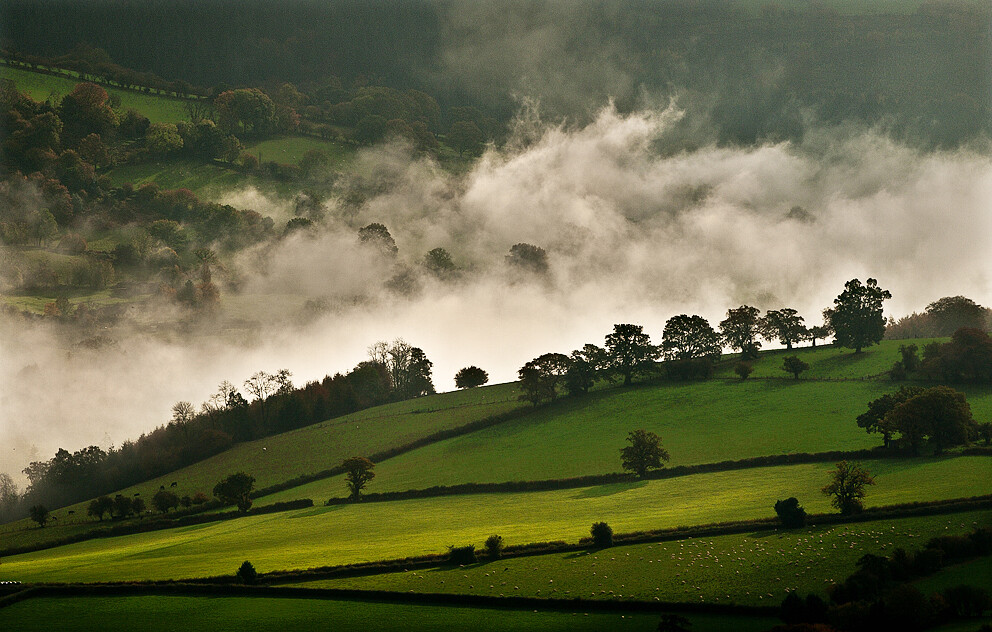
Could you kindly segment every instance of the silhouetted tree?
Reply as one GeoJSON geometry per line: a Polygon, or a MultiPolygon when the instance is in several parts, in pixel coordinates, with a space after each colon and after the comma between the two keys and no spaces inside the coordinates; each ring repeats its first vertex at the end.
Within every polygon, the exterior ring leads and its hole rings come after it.
{"type": "Polygon", "coordinates": [[[757,338],[761,331],[759,315],[759,309],[743,305],[737,308],[728,310],[726,319],[720,322],[719,328],[725,344],[735,350],[741,352],[743,359],[756,357],[757,352],[761,345],[757,338]]]}
{"type": "Polygon", "coordinates": [[[460,389],[477,387],[486,384],[489,378],[487,372],[480,368],[475,366],[471,366],[460,369],[455,376],[455,386],[460,389]]]}
{"type": "Polygon", "coordinates": [[[798,498],[791,497],[784,500],[778,500],[774,506],[775,511],[779,519],[786,528],[802,528],[806,523],[807,513],[803,507],[799,505],[798,498]]]}
{"type": "Polygon", "coordinates": [[[592,525],[591,530],[591,534],[594,548],[607,548],[613,546],[613,530],[606,522],[597,522],[592,525]]]}
{"type": "Polygon", "coordinates": [[[964,394],[946,386],[939,386],[926,389],[912,397],[896,405],[883,419],[882,426],[889,432],[899,432],[901,442],[908,443],[914,455],[918,454],[923,439],[927,439],[939,456],[945,448],[968,443],[972,437],[977,435],[977,426],[964,394]]]}
{"type": "Polygon", "coordinates": [[[485,545],[486,556],[490,560],[496,560],[501,557],[504,546],[504,542],[502,537],[498,535],[492,535],[487,538],[485,545]]]}
{"type": "Polygon", "coordinates": [[[690,316],[683,314],[671,318],[666,322],[663,334],[662,349],[666,360],[689,360],[699,358],[718,358],[721,351],[721,344],[720,337],[705,319],[697,315],[690,316]]]}
{"type": "Polygon", "coordinates": [[[778,340],[790,350],[794,344],[807,338],[809,334],[803,322],[803,317],[799,316],[795,309],[784,308],[780,310],[769,310],[761,320],[760,326],[765,339],[771,341],[778,340]]]}
{"type": "Polygon", "coordinates": [[[520,269],[535,273],[543,273],[547,272],[548,268],[547,254],[545,250],[537,246],[525,243],[518,243],[511,247],[509,253],[505,258],[506,262],[510,265],[520,269]]]}
{"type": "Polygon", "coordinates": [[[108,496],[104,495],[92,500],[89,504],[87,511],[88,515],[98,518],[98,520],[102,521],[105,514],[111,513],[113,506],[113,500],[108,496]]]}
{"type": "Polygon", "coordinates": [[[869,402],[867,411],[857,417],[857,424],[869,433],[882,433],[884,447],[888,447],[894,430],[882,423],[888,413],[898,405],[923,392],[923,387],[904,387],[893,393],[889,393],[869,402]]]}
{"type": "Polygon", "coordinates": [[[39,505],[30,506],[29,513],[31,520],[35,521],[41,528],[45,527],[50,517],[50,511],[43,505],[39,505]]]}
{"type": "Polygon", "coordinates": [[[239,568],[236,574],[237,578],[244,584],[254,584],[257,580],[257,572],[253,565],[249,561],[245,561],[239,568]]]}
{"type": "Polygon", "coordinates": [[[385,225],[378,223],[372,223],[365,226],[358,231],[359,239],[361,243],[369,245],[375,248],[381,253],[390,256],[395,256],[398,252],[398,248],[394,240],[385,225]]]}

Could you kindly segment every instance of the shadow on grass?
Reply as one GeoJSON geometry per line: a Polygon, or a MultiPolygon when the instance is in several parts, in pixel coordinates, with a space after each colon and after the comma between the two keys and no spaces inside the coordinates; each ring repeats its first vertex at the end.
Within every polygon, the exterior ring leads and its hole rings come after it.
{"type": "Polygon", "coordinates": [[[639,481],[625,482],[602,485],[594,487],[583,488],[571,498],[595,498],[608,496],[625,492],[643,487],[647,485],[648,481],[641,480],[639,481]]]}

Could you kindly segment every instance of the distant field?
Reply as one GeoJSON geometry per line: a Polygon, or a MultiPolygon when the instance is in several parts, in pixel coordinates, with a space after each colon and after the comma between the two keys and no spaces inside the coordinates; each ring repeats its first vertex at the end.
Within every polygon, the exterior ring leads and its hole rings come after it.
{"type": "Polygon", "coordinates": [[[331,167],[340,167],[349,161],[357,151],[355,147],[332,141],[309,137],[295,136],[286,136],[248,144],[246,150],[257,157],[262,161],[274,161],[278,163],[297,164],[308,150],[323,150],[328,155],[331,167]]]}
{"type": "MultiPolygon", "coordinates": [[[[222,632],[264,631],[325,632],[329,630],[351,632],[408,630],[412,632],[446,632],[451,630],[498,631],[505,630],[591,632],[611,631],[648,632],[656,631],[660,614],[614,614],[471,608],[437,607],[307,599],[212,597],[143,597],[36,598],[0,610],[0,624],[24,632],[51,632],[56,621],[58,630],[68,632],[88,632],[92,630],[141,630],[145,632],[171,632],[176,630],[177,613],[181,613],[182,629],[222,632]]],[[[775,624],[777,619],[758,617],[729,617],[710,615],[691,615],[693,632],[720,632],[731,628],[741,632],[761,632],[775,624]]]]}
{"type": "MultiPolygon", "coordinates": [[[[118,95],[121,101],[120,110],[133,109],[143,114],[152,122],[174,122],[189,119],[184,107],[184,100],[145,94],[102,86],[108,93],[118,95]]],[[[14,81],[19,91],[25,92],[36,101],[45,101],[51,94],[64,95],[72,91],[81,80],[69,79],[0,65],[0,77],[14,81]]]]}
{"type": "MultiPolygon", "coordinates": [[[[773,516],[774,501],[795,495],[810,512],[833,511],[819,490],[829,478],[830,465],[816,464],[706,474],[673,479],[548,492],[488,494],[314,508],[84,542],[7,558],[0,567],[0,578],[27,581],[93,581],[182,578],[234,573],[239,562],[249,558],[261,572],[394,558],[444,551],[448,545],[475,544],[480,548],[487,536],[498,532],[509,545],[551,540],[578,541],[595,521],[605,520],[618,532],[623,532],[773,516]]],[[[867,467],[878,474],[878,484],[869,491],[868,506],[959,497],[990,493],[992,457],[960,457],[937,460],[866,463],[867,467]]]]}
{"type": "MultiPolygon", "coordinates": [[[[300,583],[299,586],[472,594],[491,596],[508,595],[528,597],[621,600],[697,601],[759,605],[776,605],[791,591],[825,593],[827,587],[854,572],[856,561],[865,554],[889,555],[894,548],[920,549],[931,536],[969,532],[978,525],[992,525],[992,511],[914,518],[786,531],[723,536],[653,544],[632,545],[591,552],[556,554],[484,562],[464,568],[444,567],[407,572],[300,583]]],[[[992,577],[986,575],[983,585],[992,588],[992,577]]]]}

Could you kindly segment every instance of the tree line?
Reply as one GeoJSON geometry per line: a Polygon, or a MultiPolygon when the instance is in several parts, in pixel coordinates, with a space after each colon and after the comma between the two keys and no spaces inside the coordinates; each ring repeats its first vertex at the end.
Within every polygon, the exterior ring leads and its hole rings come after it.
{"type": "MultiPolygon", "coordinates": [[[[555,400],[564,393],[575,396],[587,393],[597,379],[629,385],[635,380],[664,372],[671,379],[705,379],[711,376],[714,362],[719,360],[725,347],[739,352],[742,364],[757,357],[762,339],[783,344],[788,349],[805,340],[815,346],[817,340],[832,335],[837,343],[858,353],[864,348],[880,341],[886,332],[881,303],[892,296],[890,292],[879,287],[875,279],[869,278],[863,285],[858,278],[847,282],[843,291],[823,313],[823,324],[808,327],[795,308],[768,310],[763,317],[757,307],[745,305],[728,310],[726,317],[715,330],[703,316],[682,314],[670,318],[665,324],[661,345],[655,345],[639,324],[616,324],[602,347],[590,343],[568,355],[557,353],[543,354],[526,363],[518,372],[522,390],[521,399],[536,404],[555,400]]],[[[786,361],[784,368],[798,377],[806,365],[794,357],[794,362],[786,361]]]]}

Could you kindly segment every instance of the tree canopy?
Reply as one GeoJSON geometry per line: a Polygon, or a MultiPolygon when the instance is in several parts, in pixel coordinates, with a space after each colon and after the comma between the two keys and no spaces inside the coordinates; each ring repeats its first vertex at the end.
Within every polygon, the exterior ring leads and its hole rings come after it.
{"type": "Polygon", "coordinates": [[[346,472],[346,483],[353,500],[358,500],[362,489],[375,477],[374,469],[375,465],[372,461],[365,457],[351,457],[343,461],[342,466],[346,472]]]}
{"type": "Polygon", "coordinates": [[[737,308],[728,310],[726,319],[720,322],[719,327],[725,344],[735,350],[741,352],[743,358],[748,358],[756,354],[761,345],[757,339],[761,332],[761,322],[758,308],[743,305],[737,308]]]}
{"type": "Polygon", "coordinates": [[[861,513],[863,507],[862,499],[866,496],[866,487],[875,483],[875,479],[870,472],[854,462],[845,461],[837,463],[830,482],[821,490],[825,495],[832,496],[831,504],[843,514],[861,513]]]}
{"type": "Polygon", "coordinates": [[[662,349],[666,360],[685,360],[712,357],[719,357],[721,350],[720,336],[702,316],[681,314],[671,318],[666,322],[663,333],[662,349]]]}

